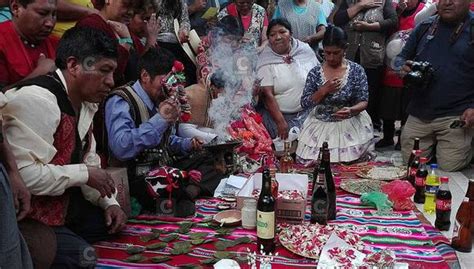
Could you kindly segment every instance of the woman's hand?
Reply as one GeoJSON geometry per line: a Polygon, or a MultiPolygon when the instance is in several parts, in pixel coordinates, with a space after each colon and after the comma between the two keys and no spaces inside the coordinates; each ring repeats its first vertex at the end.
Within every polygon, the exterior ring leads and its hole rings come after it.
{"type": "Polygon", "coordinates": [[[147,42],[149,42],[151,44],[156,44],[156,40],[161,28],[156,16],[156,13],[152,13],[149,21],[145,22],[147,23],[147,42]]]}
{"type": "Polygon", "coordinates": [[[353,116],[352,111],[353,110],[349,107],[344,107],[342,108],[336,112],[332,114],[332,115],[338,119],[343,120],[343,119],[347,119],[353,116]]]}
{"type": "Polygon", "coordinates": [[[188,35],[188,31],[184,30],[180,30],[178,34],[179,40],[180,43],[184,43],[188,41],[189,37],[188,35]]]}
{"type": "Polygon", "coordinates": [[[288,138],[288,131],[289,127],[286,121],[287,120],[283,120],[283,121],[277,123],[277,127],[278,135],[280,138],[280,139],[284,140],[288,138]]]}
{"type": "Polygon", "coordinates": [[[352,25],[353,29],[359,32],[371,31],[371,23],[369,23],[365,21],[354,21],[354,23],[352,25]]]}
{"type": "Polygon", "coordinates": [[[119,22],[108,20],[107,22],[112,28],[120,38],[130,38],[131,36],[127,26],[124,24],[119,22]]]}
{"type": "Polygon", "coordinates": [[[320,90],[321,90],[328,94],[332,94],[337,92],[342,86],[342,79],[338,78],[334,78],[334,79],[327,81],[323,85],[320,90]]]}
{"type": "Polygon", "coordinates": [[[378,0],[362,0],[358,2],[357,5],[359,5],[362,10],[371,9],[371,8],[380,7],[382,5],[382,1],[378,0]]]}

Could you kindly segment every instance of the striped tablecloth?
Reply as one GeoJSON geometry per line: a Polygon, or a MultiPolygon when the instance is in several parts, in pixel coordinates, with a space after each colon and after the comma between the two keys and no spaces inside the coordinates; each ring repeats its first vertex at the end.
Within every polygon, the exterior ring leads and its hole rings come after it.
{"type": "MultiPolygon", "coordinates": [[[[455,252],[449,245],[449,240],[427,222],[418,217],[419,212],[409,211],[399,211],[382,214],[371,208],[360,204],[359,197],[347,193],[339,189],[337,197],[337,219],[333,223],[351,230],[359,234],[366,245],[365,252],[376,251],[387,248],[395,251],[398,262],[408,262],[411,268],[427,268],[431,269],[457,267],[457,258],[455,252]]],[[[191,232],[208,232],[207,240],[212,238],[211,242],[194,247],[191,252],[185,255],[171,256],[170,247],[157,251],[147,251],[141,254],[148,258],[159,255],[170,255],[172,260],[159,264],[154,264],[148,259],[139,263],[131,263],[122,261],[131,255],[124,251],[130,244],[143,246],[160,241],[156,240],[146,243],[141,241],[140,236],[149,234],[152,228],[174,232],[179,228],[178,223],[184,220],[170,218],[165,219],[148,216],[143,216],[130,220],[124,232],[115,241],[100,242],[95,245],[99,258],[98,268],[116,268],[120,267],[137,268],[176,268],[180,266],[192,264],[203,266],[200,261],[210,258],[216,253],[215,242],[222,240],[232,240],[245,236],[256,240],[256,232],[237,228],[229,236],[221,237],[215,237],[215,229],[208,227],[209,223],[201,223],[202,220],[213,215],[217,212],[216,205],[221,200],[213,198],[198,200],[196,204],[197,213],[195,218],[186,220],[196,223],[191,232]]],[[[277,248],[278,256],[272,261],[272,268],[315,268],[317,261],[300,257],[288,251],[278,244],[277,248]]],[[[248,253],[256,250],[256,244],[254,242],[247,244],[242,244],[226,249],[238,257],[245,257],[248,253]]],[[[344,178],[353,177],[359,167],[337,166],[333,167],[333,172],[337,173],[344,178]]],[[[178,241],[190,240],[188,235],[180,234],[178,241]]],[[[250,268],[247,264],[241,262],[241,268],[250,268]]],[[[309,205],[307,209],[306,219],[309,220],[309,205]]]]}

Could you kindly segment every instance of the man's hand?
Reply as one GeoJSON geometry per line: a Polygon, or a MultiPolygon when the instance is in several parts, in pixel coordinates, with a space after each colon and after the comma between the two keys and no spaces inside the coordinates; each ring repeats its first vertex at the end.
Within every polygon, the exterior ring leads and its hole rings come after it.
{"type": "Polygon", "coordinates": [[[178,103],[174,97],[174,96],[167,99],[159,104],[159,113],[160,115],[165,121],[170,122],[176,122],[178,119],[180,111],[180,108],[178,103]]]}
{"type": "Polygon", "coordinates": [[[125,226],[126,220],[127,222],[127,217],[126,215],[120,207],[116,205],[113,205],[108,207],[105,211],[105,218],[106,224],[109,229],[108,231],[110,235],[118,232],[122,230],[125,226]]]}
{"type": "Polygon", "coordinates": [[[29,212],[31,207],[31,195],[29,191],[26,187],[18,171],[9,173],[10,184],[14,200],[14,204],[17,214],[17,220],[19,221],[23,219],[29,212]]]}
{"type": "Polygon", "coordinates": [[[95,189],[100,192],[102,198],[106,197],[111,198],[113,193],[115,193],[115,188],[113,180],[107,172],[103,169],[95,167],[88,167],[88,170],[89,178],[87,182],[87,185],[95,189]]]}
{"type": "Polygon", "coordinates": [[[191,139],[191,147],[193,151],[195,151],[202,150],[202,146],[204,143],[205,142],[201,139],[197,137],[195,137],[191,139]]]}
{"type": "Polygon", "coordinates": [[[461,120],[464,120],[466,123],[465,127],[469,128],[474,126],[474,108],[467,108],[463,113],[461,117],[461,120]]]}
{"type": "Polygon", "coordinates": [[[404,78],[403,77],[407,74],[410,73],[412,69],[411,68],[411,67],[413,63],[413,61],[409,60],[408,59],[402,67],[400,71],[400,77],[404,78]]]}
{"type": "Polygon", "coordinates": [[[55,70],[56,69],[55,62],[51,59],[47,58],[43,53],[41,53],[38,59],[37,65],[34,71],[33,72],[37,75],[44,75],[55,70]]]}

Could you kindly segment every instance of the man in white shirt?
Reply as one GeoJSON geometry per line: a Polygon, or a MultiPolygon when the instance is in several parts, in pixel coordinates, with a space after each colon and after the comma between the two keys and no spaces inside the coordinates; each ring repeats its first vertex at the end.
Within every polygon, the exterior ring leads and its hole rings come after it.
{"type": "Polygon", "coordinates": [[[100,102],[105,98],[114,84],[113,73],[117,65],[117,51],[115,41],[96,29],[75,27],[67,31],[61,40],[56,53],[56,62],[57,70],[46,76],[42,76],[23,82],[5,93],[6,103],[0,109],[5,129],[22,178],[32,195],[31,210],[28,216],[52,227],[56,233],[57,243],[57,251],[53,267],[70,268],[94,266],[96,259],[95,250],[88,244],[105,238],[119,231],[125,226],[126,217],[114,196],[115,190],[113,181],[104,169],[100,169],[100,159],[95,150],[95,142],[92,132],[92,120],[100,102]]]}

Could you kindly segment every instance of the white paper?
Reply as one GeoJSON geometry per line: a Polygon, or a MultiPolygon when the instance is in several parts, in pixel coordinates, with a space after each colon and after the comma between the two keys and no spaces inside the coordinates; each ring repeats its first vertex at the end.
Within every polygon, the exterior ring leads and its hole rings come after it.
{"type": "Polygon", "coordinates": [[[332,259],[327,251],[331,249],[337,247],[341,249],[352,249],[356,258],[352,262],[353,268],[357,268],[359,266],[363,265],[363,261],[366,255],[351,246],[342,239],[337,236],[335,232],[333,232],[326,243],[323,248],[319,259],[317,268],[319,269],[336,268],[340,267],[336,261],[332,260],[332,259]]]}
{"type": "Polygon", "coordinates": [[[238,176],[231,175],[227,180],[227,184],[237,188],[240,189],[243,187],[247,180],[247,178],[238,176]]]}

